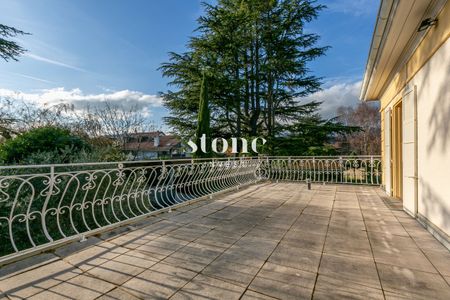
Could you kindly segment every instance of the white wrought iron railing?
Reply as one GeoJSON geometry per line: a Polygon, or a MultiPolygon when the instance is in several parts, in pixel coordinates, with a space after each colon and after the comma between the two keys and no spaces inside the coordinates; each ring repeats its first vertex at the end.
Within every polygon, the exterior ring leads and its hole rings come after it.
{"type": "Polygon", "coordinates": [[[316,157],[306,156],[304,157],[268,157],[262,162],[261,167],[264,171],[266,177],[272,180],[283,181],[305,181],[327,183],[377,185],[381,184],[381,156],[341,156],[337,157],[333,156],[324,156],[316,157]]]}
{"type": "Polygon", "coordinates": [[[381,166],[379,157],[274,157],[179,160],[74,164],[13,166],[0,166],[0,265],[40,251],[77,239],[83,240],[87,236],[135,221],[158,211],[169,209],[177,205],[264,180],[288,181],[301,181],[379,185],[381,181],[381,166]]]}

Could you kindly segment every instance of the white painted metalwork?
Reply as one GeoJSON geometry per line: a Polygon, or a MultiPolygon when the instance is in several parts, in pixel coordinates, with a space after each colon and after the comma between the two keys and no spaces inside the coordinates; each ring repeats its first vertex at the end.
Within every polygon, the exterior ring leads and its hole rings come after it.
{"type": "Polygon", "coordinates": [[[278,181],[305,181],[325,183],[380,185],[382,172],[381,165],[381,156],[361,156],[355,157],[351,156],[329,157],[324,156],[316,157],[306,157],[268,157],[263,159],[260,167],[266,178],[278,181]]]}
{"type": "Polygon", "coordinates": [[[264,180],[284,180],[341,183],[380,184],[381,176],[380,157],[260,157],[256,158],[178,160],[77,164],[12,166],[0,166],[0,264],[77,239],[84,240],[85,236],[95,234],[136,220],[158,211],[167,210],[182,203],[203,198],[221,192],[264,180]]]}

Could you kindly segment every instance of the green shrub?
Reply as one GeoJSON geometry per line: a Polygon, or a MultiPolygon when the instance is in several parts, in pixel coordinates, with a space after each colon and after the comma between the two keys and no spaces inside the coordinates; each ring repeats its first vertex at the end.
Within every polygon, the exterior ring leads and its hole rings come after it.
{"type": "Polygon", "coordinates": [[[72,134],[69,130],[61,128],[49,126],[33,129],[14,138],[7,141],[0,146],[0,161],[7,164],[22,163],[30,160],[34,161],[39,157],[46,161],[46,163],[61,163],[70,162],[72,154],[82,151],[89,152],[91,148],[87,142],[81,138],[72,134]]]}

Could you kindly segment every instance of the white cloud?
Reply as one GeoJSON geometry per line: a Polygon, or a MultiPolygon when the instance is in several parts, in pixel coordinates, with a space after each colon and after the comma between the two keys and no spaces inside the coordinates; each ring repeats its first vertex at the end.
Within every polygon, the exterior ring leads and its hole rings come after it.
{"type": "Polygon", "coordinates": [[[6,89],[0,89],[0,97],[8,98],[14,100],[35,103],[42,106],[59,104],[64,103],[74,105],[75,109],[80,109],[89,105],[91,107],[101,107],[106,101],[113,104],[117,104],[126,107],[136,106],[144,112],[150,114],[150,107],[162,107],[162,98],[156,95],[151,95],[136,91],[129,90],[113,91],[107,93],[91,94],[86,94],[80,89],[67,90],[60,87],[61,88],[46,89],[28,93],[6,89]]]}
{"type": "Polygon", "coordinates": [[[323,2],[330,11],[349,14],[357,16],[360,16],[369,14],[375,9],[379,2],[372,0],[331,0],[323,2]]]}
{"type": "Polygon", "coordinates": [[[336,116],[336,111],[339,106],[353,106],[359,104],[359,97],[362,81],[351,83],[343,83],[335,84],[311,95],[303,98],[301,98],[302,103],[305,103],[313,101],[317,101],[322,102],[320,114],[325,118],[331,118],[336,116]]]}
{"type": "Polygon", "coordinates": [[[87,71],[81,68],[68,64],[51,59],[37,55],[30,53],[25,53],[24,56],[28,57],[34,60],[43,62],[58,66],[74,70],[82,72],[87,72],[87,71]]]}

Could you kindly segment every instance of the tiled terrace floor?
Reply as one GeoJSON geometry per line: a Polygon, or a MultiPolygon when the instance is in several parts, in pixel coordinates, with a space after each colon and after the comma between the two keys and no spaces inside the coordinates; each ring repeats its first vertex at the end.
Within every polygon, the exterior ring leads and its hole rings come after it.
{"type": "Polygon", "coordinates": [[[68,299],[152,299],[156,298],[185,299],[321,299],[450,299],[450,253],[416,222],[401,211],[385,205],[376,187],[314,185],[310,192],[303,184],[282,183],[257,185],[211,200],[198,202],[169,213],[160,214],[117,234],[106,234],[83,243],[76,243],[0,269],[0,299],[68,299]]]}

